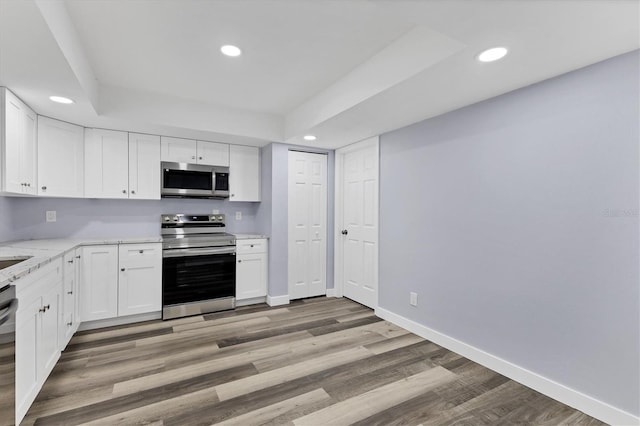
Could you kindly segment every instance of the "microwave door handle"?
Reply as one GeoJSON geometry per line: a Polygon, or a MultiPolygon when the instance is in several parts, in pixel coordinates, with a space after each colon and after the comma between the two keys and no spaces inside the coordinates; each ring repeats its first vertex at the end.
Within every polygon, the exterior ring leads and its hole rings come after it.
{"type": "Polygon", "coordinates": [[[198,248],[176,249],[167,249],[163,251],[163,257],[167,258],[172,257],[200,256],[202,255],[225,254],[235,254],[236,248],[234,247],[209,247],[205,248],[198,248]]]}

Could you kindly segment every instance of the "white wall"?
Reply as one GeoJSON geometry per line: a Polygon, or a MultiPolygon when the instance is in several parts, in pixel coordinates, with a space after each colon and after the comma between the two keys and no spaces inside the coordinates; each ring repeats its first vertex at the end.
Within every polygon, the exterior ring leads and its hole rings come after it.
{"type": "Polygon", "coordinates": [[[640,415],[640,346],[639,151],[640,55],[637,51],[423,122],[381,136],[380,170],[380,307],[515,364],[636,416],[640,415]],[[419,293],[419,307],[409,306],[409,291],[419,293]]]}

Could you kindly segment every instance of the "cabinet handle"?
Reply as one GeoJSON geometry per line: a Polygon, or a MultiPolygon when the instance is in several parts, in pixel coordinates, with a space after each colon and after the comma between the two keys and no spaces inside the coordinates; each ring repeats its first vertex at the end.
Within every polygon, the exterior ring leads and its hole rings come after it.
{"type": "Polygon", "coordinates": [[[42,186],[41,188],[44,192],[45,190],[46,192],[47,188],[46,186],[42,186]]]}
{"type": "Polygon", "coordinates": [[[131,194],[135,194],[135,190],[133,190],[132,189],[131,194]]]}
{"type": "Polygon", "coordinates": [[[72,322],[68,322],[67,325],[68,327],[69,325],[69,327],[73,325],[73,323],[72,322]]]}
{"type": "Polygon", "coordinates": [[[73,259],[66,261],[70,264],[73,264],[73,259]]]}
{"type": "Polygon", "coordinates": [[[249,246],[252,248],[255,246],[252,244],[249,246]]]}
{"type": "Polygon", "coordinates": [[[121,271],[124,272],[125,270],[125,268],[121,268],[121,271]]]}
{"type": "Polygon", "coordinates": [[[194,156],[190,157],[193,159],[196,159],[196,157],[194,156]]]}
{"type": "Polygon", "coordinates": [[[142,253],[140,254],[144,253],[144,250],[139,250],[139,253],[142,253]]]}
{"type": "Polygon", "coordinates": [[[235,194],[231,194],[231,197],[235,197],[235,194]]]}
{"type": "Polygon", "coordinates": [[[201,160],[204,158],[201,156],[198,158],[201,160]]]}
{"type": "Polygon", "coordinates": [[[32,185],[29,183],[27,183],[26,186],[29,187],[32,185]]]}
{"type": "Polygon", "coordinates": [[[122,190],[122,193],[125,194],[128,192],[126,190],[122,190]]]}
{"type": "Polygon", "coordinates": [[[68,291],[67,293],[68,295],[72,295],[73,293],[73,291],[68,291]]]}
{"type": "Polygon", "coordinates": [[[26,183],[21,183],[21,186],[26,186],[26,183]]]}
{"type": "Polygon", "coordinates": [[[77,259],[80,259],[81,257],[82,256],[78,255],[74,257],[77,259]]]}
{"type": "Polygon", "coordinates": [[[239,259],[238,262],[239,263],[241,263],[243,261],[239,259]]]}
{"type": "Polygon", "coordinates": [[[46,311],[46,307],[41,307],[40,309],[39,307],[39,312],[42,313],[44,313],[46,311]]]}

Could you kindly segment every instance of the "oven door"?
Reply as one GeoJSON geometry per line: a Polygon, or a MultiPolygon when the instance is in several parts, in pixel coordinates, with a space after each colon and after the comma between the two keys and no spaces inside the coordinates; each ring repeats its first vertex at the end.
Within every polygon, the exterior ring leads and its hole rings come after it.
{"type": "Polygon", "coordinates": [[[225,298],[235,298],[236,260],[235,247],[211,247],[205,248],[170,249],[163,250],[163,306],[187,304],[225,298]]]}

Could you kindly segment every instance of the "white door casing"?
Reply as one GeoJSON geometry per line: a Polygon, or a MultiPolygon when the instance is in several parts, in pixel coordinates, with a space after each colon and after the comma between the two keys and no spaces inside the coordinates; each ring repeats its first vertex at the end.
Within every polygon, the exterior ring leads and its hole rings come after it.
{"type": "Polygon", "coordinates": [[[378,266],[379,198],[378,194],[379,180],[379,137],[374,137],[336,151],[336,228],[335,251],[335,282],[337,296],[344,296],[364,305],[376,309],[378,301],[378,266]]]}
{"type": "Polygon", "coordinates": [[[288,288],[290,300],[326,294],[326,260],[327,216],[327,155],[293,151],[289,151],[288,156],[288,288]]]}

